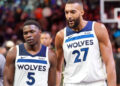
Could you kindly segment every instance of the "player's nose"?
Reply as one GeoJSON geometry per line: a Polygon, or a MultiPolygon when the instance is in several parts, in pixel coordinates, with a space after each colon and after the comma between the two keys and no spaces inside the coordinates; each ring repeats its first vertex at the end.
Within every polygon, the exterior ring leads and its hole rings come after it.
{"type": "Polygon", "coordinates": [[[31,35],[33,34],[29,33],[27,34],[27,38],[29,38],[33,36],[31,35]]]}
{"type": "Polygon", "coordinates": [[[71,13],[68,13],[67,17],[69,18],[67,19],[71,19],[72,17],[71,13]]]}

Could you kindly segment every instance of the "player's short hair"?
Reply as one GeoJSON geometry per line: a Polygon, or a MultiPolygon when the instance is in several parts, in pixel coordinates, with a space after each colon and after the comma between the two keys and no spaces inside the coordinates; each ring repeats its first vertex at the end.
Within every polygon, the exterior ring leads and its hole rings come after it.
{"type": "Polygon", "coordinates": [[[66,4],[78,3],[83,6],[83,0],[67,0],[66,4]]]}
{"type": "Polygon", "coordinates": [[[52,34],[50,32],[46,31],[45,31],[41,33],[44,34],[49,34],[49,35],[52,39],[52,34]]]}
{"type": "Polygon", "coordinates": [[[39,30],[41,30],[41,26],[40,25],[37,21],[33,19],[30,19],[25,21],[23,26],[29,25],[33,25],[37,26],[39,30]]]}

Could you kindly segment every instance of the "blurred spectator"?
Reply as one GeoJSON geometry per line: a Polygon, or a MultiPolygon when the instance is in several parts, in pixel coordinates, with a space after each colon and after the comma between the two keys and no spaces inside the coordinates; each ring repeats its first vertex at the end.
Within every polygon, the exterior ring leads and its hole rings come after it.
{"type": "Polygon", "coordinates": [[[23,10],[19,7],[17,7],[15,11],[14,17],[15,19],[15,23],[19,23],[21,19],[20,18],[23,10]]]}
{"type": "Polygon", "coordinates": [[[120,11],[118,14],[118,19],[120,22],[120,11]]]}
{"type": "Polygon", "coordinates": [[[10,40],[12,37],[14,33],[13,29],[9,27],[7,27],[5,31],[5,38],[6,40],[10,40]]]}
{"type": "Polygon", "coordinates": [[[39,20],[40,19],[41,19],[43,15],[42,14],[42,8],[36,8],[34,12],[35,18],[39,20]]]}
{"type": "Polygon", "coordinates": [[[50,17],[52,15],[52,11],[51,8],[47,7],[45,7],[42,12],[43,16],[46,17],[50,17]]]}
{"type": "Polygon", "coordinates": [[[21,15],[20,18],[21,21],[25,21],[29,16],[28,13],[24,11],[21,15]]]}
{"type": "Polygon", "coordinates": [[[58,31],[58,26],[55,22],[53,25],[52,23],[51,32],[52,36],[55,36],[57,31],[58,31]]]}
{"type": "Polygon", "coordinates": [[[55,39],[56,34],[58,30],[58,28],[57,24],[53,23],[55,24],[52,24],[51,28],[51,32],[53,41],[53,45],[54,45],[55,39]]]}
{"type": "Polygon", "coordinates": [[[109,11],[108,10],[109,14],[108,12],[108,17],[109,19],[113,19],[114,17],[114,7],[111,7],[109,11]]]}
{"type": "Polygon", "coordinates": [[[12,41],[6,41],[5,43],[5,47],[7,51],[12,47],[15,46],[14,42],[12,41]]]}
{"type": "Polygon", "coordinates": [[[47,18],[44,17],[40,19],[39,22],[41,26],[43,32],[44,31],[48,31],[49,22],[48,22],[47,18]]]}
{"type": "Polygon", "coordinates": [[[2,46],[5,40],[4,35],[0,33],[0,46],[2,46]]]}
{"type": "Polygon", "coordinates": [[[41,35],[40,40],[41,44],[42,44],[50,48],[53,48],[51,44],[52,42],[52,35],[48,32],[42,32],[41,35]]]}
{"type": "Polygon", "coordinates": [[[16,45],[22,44],[24,42],[21,40],[17,40],[16,45]]]}
{"type": "Polygon", "coordinates": [[[5,47],[0,47],[0,54],[1,54],[5,56],[6,56],[7,51],[5,47]]]}
{"type": "Polygon", "coordinates": [[[115,42],[118,48],[119,46],[120,48],[120,29],[118,29],[113,33],[114,39],[115,37],[115,42]]]}
{"type": "Polygon", "coordinates": [[[4,56],[1,54],[0,55],[0,86],[3,86],[3,72],[5,64],[6,61],[4,56]]]}

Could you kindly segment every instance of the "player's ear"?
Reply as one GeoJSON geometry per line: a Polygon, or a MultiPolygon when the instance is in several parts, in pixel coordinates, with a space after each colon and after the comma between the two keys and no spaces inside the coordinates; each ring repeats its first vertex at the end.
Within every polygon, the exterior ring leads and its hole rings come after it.
{"type": "Polygon", "coordinates": [[[50,40],[51,44],[53,40],[51,37],[50,40]]]}
{"type": "Polygon", "coordinates": [[[84,10],[81,10],[81,14],[83,17],[84,14],[84,10]]]}
{"type": "Polygon", "coordinates": [[[83,6],[80,6],[79,9],[80,15],[83,16],[84,14],[84,10],[83,6]]]}
{"type": "Polygon", "coordinates": [[[39,32],[40,36],[42,32],[40,29],[39,32]]]}

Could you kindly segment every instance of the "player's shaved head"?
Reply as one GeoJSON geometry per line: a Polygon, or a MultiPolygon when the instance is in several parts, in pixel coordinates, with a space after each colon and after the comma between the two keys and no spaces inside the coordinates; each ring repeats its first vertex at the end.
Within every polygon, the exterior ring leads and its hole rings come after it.
{"type": "Polygon", "coordinates": [[[84,10],[83,7],[83,1],[81,0],[68,0],[66,3],[66,5],[70,4],[74,4],[74,7],[78,9],[79,10],[84,10]]]}
{"type": "Polygon", "coordinates": [[[66,4],[70,4],[77,3],[81,5],[82,7],[83,5],[83,1],[81,0],[68,0],[66,4]]]}

